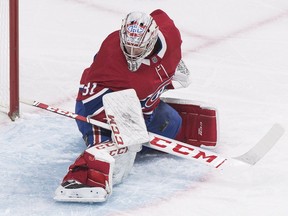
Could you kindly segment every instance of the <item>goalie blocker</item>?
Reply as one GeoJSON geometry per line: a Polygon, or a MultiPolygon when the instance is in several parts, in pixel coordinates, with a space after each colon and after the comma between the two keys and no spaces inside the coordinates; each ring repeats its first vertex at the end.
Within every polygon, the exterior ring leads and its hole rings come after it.
{"type": "Polygon", "coordinates": [[[160,99],[165,102],[174,108],[178,112],[182,119],[182,125],[180,131],[175,139],[198,147],[212,148],[216,147],[217,143],[218,135],[217,112],[215,108],[190,100],[167,98],[164,97],[160,99]]]}

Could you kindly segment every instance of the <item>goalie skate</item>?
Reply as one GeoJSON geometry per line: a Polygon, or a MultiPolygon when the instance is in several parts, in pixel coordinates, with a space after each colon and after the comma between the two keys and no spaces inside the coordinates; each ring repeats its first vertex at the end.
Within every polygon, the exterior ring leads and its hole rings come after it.
{"type": "Polygon", "coordinates": [[[56,190],[54,199],[57,201],[66,202],[102,202],[106,201],[109,195],[105,189],[100,187],[88,187],[76,181],[68,181],[59,186],[56,190]]]}

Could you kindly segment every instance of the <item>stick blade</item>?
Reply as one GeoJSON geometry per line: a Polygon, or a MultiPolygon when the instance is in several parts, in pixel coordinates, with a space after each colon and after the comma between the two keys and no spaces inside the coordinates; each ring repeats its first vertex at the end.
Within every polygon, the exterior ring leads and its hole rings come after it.
{"type": "Polygon", "coordinates": [[[235,159],[251,165],[253,165],[257,163],[260,159],[264,157],[264,156],[277,142],[282,136],[284,134],[285,130],[280,124],[276,123],[271,127],[271,128],[259,142],[252,148],[247,152],[239,156],[233,158],[235,159]]]}

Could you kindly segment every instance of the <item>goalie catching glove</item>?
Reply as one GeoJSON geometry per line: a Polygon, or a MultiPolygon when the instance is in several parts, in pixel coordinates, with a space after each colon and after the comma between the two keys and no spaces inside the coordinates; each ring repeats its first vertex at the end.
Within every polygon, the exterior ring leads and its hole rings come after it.
{"type": "Polygon", "coordinates": [[[188,87],[191,83],[190,74],[190,72],[185,64],[183,60],[180,60],[180,61],[175,71],[175,73],[172,79],[172,85],[174,89],[184,88],[188,87]]]}

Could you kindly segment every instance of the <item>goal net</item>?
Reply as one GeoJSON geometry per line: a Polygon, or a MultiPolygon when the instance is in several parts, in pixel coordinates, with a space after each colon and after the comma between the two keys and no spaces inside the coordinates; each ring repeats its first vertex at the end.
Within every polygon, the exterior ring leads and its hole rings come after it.
{"type": "Polygon", "coordinates": [[[0,0],[0,111],[7,113],[12,120],[15,120],[15,118],[19,117],[19,60],[18,27],[18,0],[0,0]]]}

